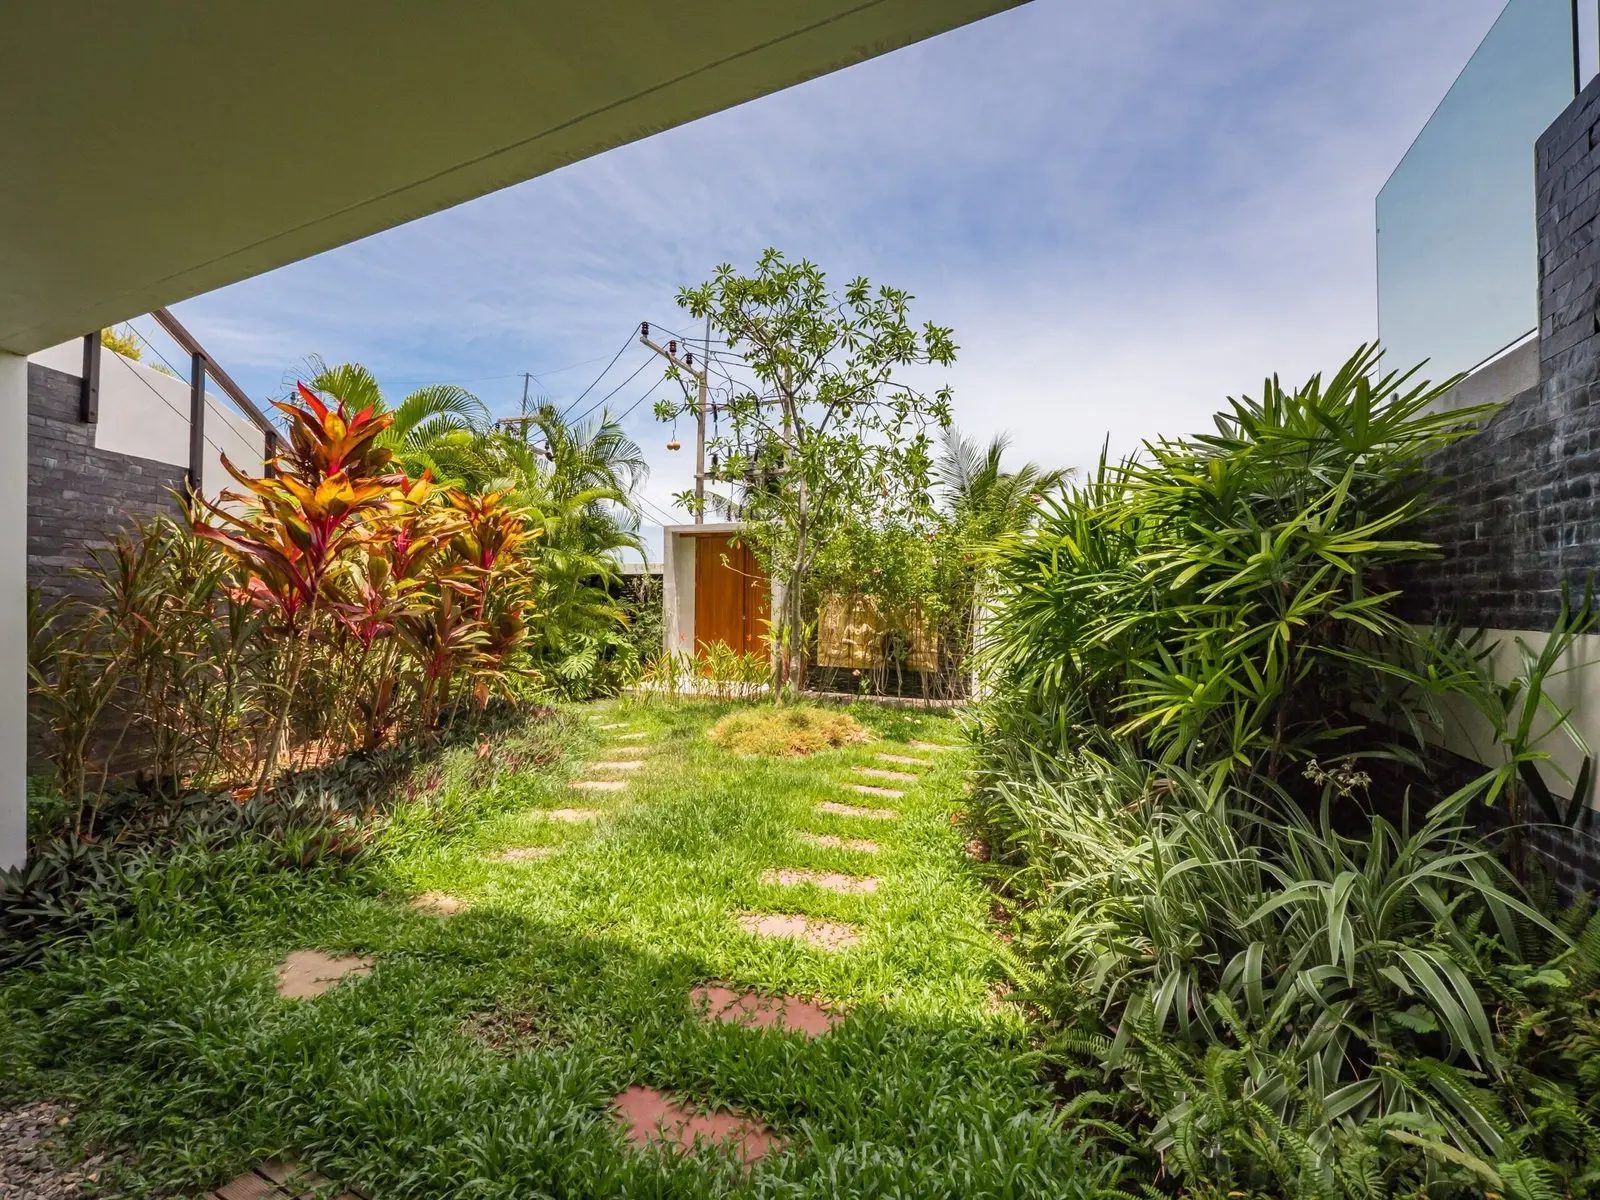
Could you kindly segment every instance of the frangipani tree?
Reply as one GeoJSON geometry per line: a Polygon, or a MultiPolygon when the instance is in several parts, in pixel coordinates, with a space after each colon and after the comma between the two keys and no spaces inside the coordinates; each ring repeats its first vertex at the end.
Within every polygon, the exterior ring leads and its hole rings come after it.
{"type": "MultiPolygon", "coordinates": [[[[708,319],[741,362],[740,378],[731,374],[708,447],[720,462],[719,475],[741,489],[740,513],[768,570],[782,587],[775,642],[782,677],[792,688],[804,687],[805,602],[808,578],[822,543],[864,507],[885,515],[919,512],[927,507],[931,460],[929,429],[950,425],[950,389],[942,386],[930,396],[895,376],[906,367],[953,365],[957,349],[950,329],[928,322],[919,327],[910,320],[910,293],[856,277],[840,291],[831,290],[823,270],[807,260],[792,262],[776,249],[767,249],[749,276],[724,263],[705,284],[680,290],[677,303],[694,318],[708,319]]],[[[693,413],[695,401],[686,394],[683,402],[663,401],[655,410],[662,421],[693,413]]],[[[686,492],[677,501],[692,512],[695,497],[686,492]]]]}

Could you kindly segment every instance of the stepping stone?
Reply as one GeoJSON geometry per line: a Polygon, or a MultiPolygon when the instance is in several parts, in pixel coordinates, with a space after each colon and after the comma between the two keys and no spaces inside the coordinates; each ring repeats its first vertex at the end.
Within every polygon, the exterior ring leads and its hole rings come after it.
{"type": "Polygon", "coordinates": [[[844,784],[847,789],[863,794],[888,798],[901,798],[905,793],[901,790],[860,784],[844,784]]]}
{"type": "Polygon", "coordinates": [[[619,791],[625,789],[627,785],[625,780],[583,780],[581,781],[574,781],[569,784],[572,789],[591,791],[619,791]]]}
{"type": "Polygon", "coordinates": [[[860,774],[875,778],[890,780],[912,782],[917,781],[918,776],[912,773],[868,767],[857,766],[852,769],[860,774]]]}
{"type": "Polygon", "coordinates": [[[821,1006],[793,996],[767,996],[748,991],[741,994],[721,985],[711,984],[695,987],[690,994],[691,1003],[698,1009],[703,1020],[736,1024],[758,1029],[777,1027],[787,1032],[799,1033],[808,1039],[824,1035],[845,1017],[821,1006]]]}
{"type": "Polygon", "coordinates": [[[841,894],[871,894],[877,891],[878,880],[873,877],[860,877],[834,872],[781,868],[765,871],[761,877],[761,883],[770,886],[797,886],[810,885],[841,894]]]}
{"type": "Polygon", "coordinates": [[[602,814],[594,810],[566,808],[547,810],[544,815],[546,819],[571,823],[591,822],[599,820],[602,814]]]}
{"type": "Polygon", "coordinates": [[[874,757],[879,761],[904,765],[931,766],[930,760],[910,756],[886,753],[877,753],[874,757]]]}
{"type": "Polygon", "coordinates": [[[522,847],[509,849],[493,856],[494,860],[502,862],[531,861],[545,858],[557,853],[558,847],[540,846],[538,847],[522,847]]]}
{"type": "Polygon", "coordinates": [[[814,845],[831,848],[841,848],[863,853],[875,854],[879,852],[879,845],[871,840],[842,838],[834,835],[801,832],[798,836],[802,840],[814,845]]]}
{"type": "Polygon", "coordinates": [[[309,998],[318,996],[333,988],[345,977],[351,975],[362,976],[370,974],[374,961],[371,957],[331,955],[320,950],[297,950],[289,953],[279,967],[277,993],[284,998],[309,998]]]}
{"type": "Polygon", "coordinates": [[[815,807],[820,811],[838,815],[860,817],[877,820],[886,820],[893,819],[899,815],[895,810],[860,807],[829,801],[820,803],[815,807]]]}
{"type": "MultiPolygon", "coordinates": [[[[326,1194],[331,1181],[296,1164],[273,1160],[235,1179],[209,1195],[208,1200],[298,1200],[326,1194]]],[[[363,1200],[361,1194],[354,1191],[343,1191],[335,1200],[363,1200]]]]}
{"type": "Polygon", "coordinates": [[[859,942],[860,936],[853,926],[794,914],[776,914],[746,913],[739,916],[739,924],[744,931],[762,937],[801,940],[823,949],[832,950],[843,949],[859,942]]]}
{"type": "Polygon", "coordinates": [[[642,760],[616,760],[614,761],[601,761],[590,764],[594,770],[609,770],[628,771],[641,768],[647,764],[642,760]]]}
{"type": "Polygon", "coordinates": [[[786,1144],[784,1140],[753,1118],[725,1110],[708,1113],[699,1113],[654,1088],[634,1084],[620,1093],[611,1102],[613,1115],[631,1143],[640,1148],[658,1144],[691,1152],[701,1146],[727,1150],[747,1166],[786,1144]]]}
{"type": "Polygon", "coordinates": [[[637,732],[615,735],[614,740],[634,740],[647,738],[651,735],[647,732],[637,732]]]}
{"type": "Polygon", "coordinates": [[[440,891],[430,891],[412,898],[408,905],[415,911],[422,914],[443,917],[456,915],[467,910],[470,906],[469,902],[440,891]]]}
{"type": "Polygon", "coordinates": [[[950,744],[944,744],[934,743],[918,740],[908,740],[905,744],[915,749],[927,751],[944,751],[957,748],[950,744]]]}
{"type": "Polygon", "coordinates": [[[612,723],[595,726],[598,730],[613,730],[626,728],[625,723],[612,723]]]}

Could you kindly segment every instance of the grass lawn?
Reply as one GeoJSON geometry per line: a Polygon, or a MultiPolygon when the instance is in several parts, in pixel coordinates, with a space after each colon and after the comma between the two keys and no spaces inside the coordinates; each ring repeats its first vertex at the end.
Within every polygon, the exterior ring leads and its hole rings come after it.
{"type": "Polygon", "coordinates": [[[857,707],[875,739],[799,759],[739,758],[709,743],[706,728],[736,706],[692,702],[681,707],[594,707],[561,718],[557,761],[516,763],[515,738],[452,766],[435,801],[405,808],[361,867],[287,870],[254,854],[198,871],[176,867],[142,883],[137,913],[0,980],[0,1091],[77,1102],[76,1138],[132,1148],[129,1164],[102,1184],[130,1195],[197,1194],[276,1154],[290,1155],[373,1197],[676,1197],[731,1196],[1059,1197],[1087,1194],[1103,1176],[1054,1117],[1020,1014],[991,1000],[1001,950],[986,922],[988,899],[950,822],[962,799],[964,751],[912,749],[908,741],[954,743],[954,723],[936,714],[857,707]],[[654,1087],[695,1105],[728,1107],[766,1125],[787,1144],[746,1170],[730,1154],[633,1148],[610,1113],[610,1099],[634,1084],[654,1087]],[[692,987],[710,982],[821,1001],[845,1017],[820,1038],[709,1021],[689,1001],[692,987]],[[368,955],[373,968],[312,999],[280,999],[275,968],[290,950],[368,955]],[[839,950],[746,932],[739,919],[787,913],[845,925],[859,940],[839,950]],[[763,873],[788,867],[876,879],[870,895],[762,882],[763,873]],[[819,812],[819,801],[898,810],[893,820],[819,812]],[[452,916],[418,911],[408,902],[429,893],[466,905],[452,916]],[[801,832],[876,842],[876,854],[801,840],[801,832]],[[576,790],[573,780],[623,780],[623,790],[576,790]],[[900,798],[850,792],[849,783],[905,790],[900,798]],[[862,775],[855,767],[915,774],[914,783],[862,775]],[[551,819],[556,810],[590,810],[594,820],[551,819]],[[594,768],[595,762],[638,759],[640,769],[594,768]],[[928,765],[888,764],[883,753],[926,760],[928,765]],[[553,849],[507,860],[506,850],[553,849]]]}

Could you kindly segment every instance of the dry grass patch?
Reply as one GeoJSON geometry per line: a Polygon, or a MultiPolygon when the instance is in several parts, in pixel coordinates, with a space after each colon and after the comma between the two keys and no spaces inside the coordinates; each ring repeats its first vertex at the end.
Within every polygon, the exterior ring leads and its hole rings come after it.
{"type": "Polygon", "coordinates": [[[846,713],[805,705],[753,708],[731,714],[718,721],[707,734],[715,744],[732,753],[747,756],[797,757],[866,740],[868,734],[857,721],[846,713]]]}

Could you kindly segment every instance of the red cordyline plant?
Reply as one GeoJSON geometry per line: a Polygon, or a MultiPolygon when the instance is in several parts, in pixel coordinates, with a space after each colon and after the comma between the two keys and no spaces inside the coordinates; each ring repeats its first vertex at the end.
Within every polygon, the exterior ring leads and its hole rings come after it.
{"type": "Polygon", "coordinates": [[[256,786],[258,793],[268,784],[280,755],[312,631],[330,576],[344,553],[373,534],[362,518],[389,506],[402,477],[389,472],[391,454],[374,440],[392,423],[392,417],[366,408],[352,415],[342,400],[331,408],[301,383],[296,387],[301,404],[273,402],[289,419],[289,448],[273,462],[274,476],[256,479],[243,474],[223,455],[223,465],[246,492],[224,492],[223,500],[247,506],[237,513],[202,499],[195,509],[194,533],[217,542],[237,564],[243,580],[237,595],[264,612],[289,643],[282,701],[256,786]]]}
{"type": "Polygon", "coordinates": [[[458,516],[439,502],[439,493],[426,474],[416,481],[400,476],[387,509],[368,518],[365,544],[344,566],[334,586],[333,611],[359,648],[346,724],[356,729],[363,749],[371,750],[381,742],[392,721],[402,621],[421,619],[438,601],[428,590],[441,585],[459,570],[443,559],[442,552],[463,527],[458,516]]]}

